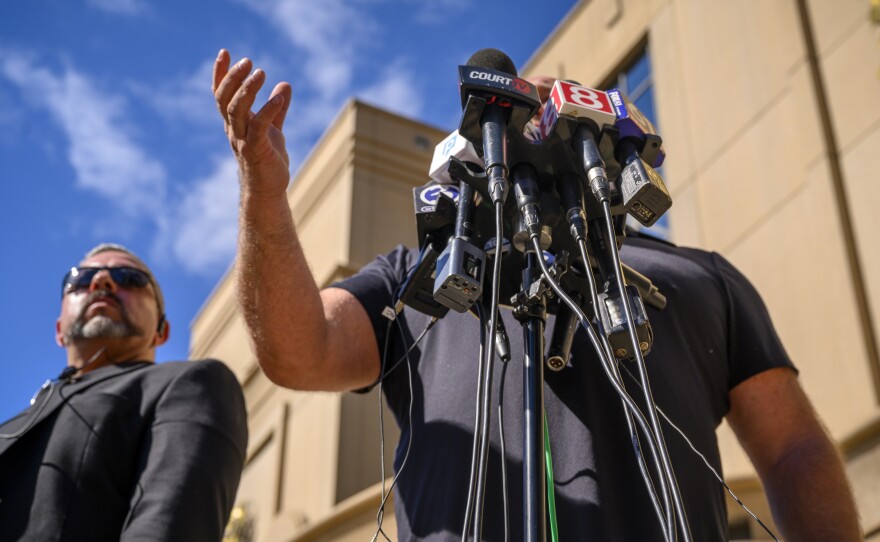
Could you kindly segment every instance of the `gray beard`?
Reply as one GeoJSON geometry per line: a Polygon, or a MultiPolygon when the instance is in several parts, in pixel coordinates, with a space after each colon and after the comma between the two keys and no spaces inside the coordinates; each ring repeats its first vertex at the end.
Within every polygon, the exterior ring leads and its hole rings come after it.
{"type": "Polygon", "coordinates": [[[76,320],[66,334],[68,340],[122,338],[140,336],[140,331],[125,318],[121,321],[117,322],[104,315],[98,315],[86,321],[79,319],[76,320]]]}

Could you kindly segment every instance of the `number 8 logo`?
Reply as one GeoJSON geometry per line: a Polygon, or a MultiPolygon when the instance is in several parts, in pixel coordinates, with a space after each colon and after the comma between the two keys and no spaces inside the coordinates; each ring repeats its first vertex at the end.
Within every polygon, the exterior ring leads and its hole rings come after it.
{"type": "Polygon", "coordinates": [[[604,94],[588,88],[577,86],[571,86],[569,88],[571,100],[579,105],[592,109],[603,111],[607,111],[609,109],[607,105],[607,98],[602,101],[602,94],[604,94]]]}

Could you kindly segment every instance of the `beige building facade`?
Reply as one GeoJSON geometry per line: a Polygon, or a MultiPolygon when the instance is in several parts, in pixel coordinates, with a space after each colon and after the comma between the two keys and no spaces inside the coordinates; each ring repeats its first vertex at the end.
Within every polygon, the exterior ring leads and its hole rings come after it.
{"type": "MultiPolygon", "coordinates": [[[[668,156],[662,171],[673,198],[667,231],[673,243],[719,251],[741,269],[761,292],[789,354],[800,369],[802,384],[844,455],[868,540],[880,540],[880,284],[880,252],[873,237],[880,228],[880,214],[872,212],[874,199],[880,197],[880,26],[868,0],[594,0],[578,2],[522,69],[520,75],[546,74],[596,87],[611,83],[637,58],[648,56],[656,117],[668,156]]],[[[191,356],[227,359],[243,385],[249,413],[250,446],[237,502],[246,513],[236,521],[245,538],[256,541],[327,541],[368,540],[374,534],[380,497],[379,398],[375,395],[297,393],[275,387],[259,371],[236,307],[231,273],[220,282],[192,325],[191,356]]],[[[345,106],[299,170],[289,192],[290,207],[317,283],[325,287],[400,243],[416,243],[411,188],[424,182],[434,146],[446,132],[352,101],[345,106]]],[[[719,432],[726,479],[766,522],[770,517],[753,470],[729,429],[722,425],[719,432]]],[[[734,503],[729,509],[737,536],[763,537],[734,503]]],[[[391,416],[385,416],[386,476],[397,431],[391,416]]],[[[383,526],[394,537],[393,508],[389,502],[383,526]]]]}

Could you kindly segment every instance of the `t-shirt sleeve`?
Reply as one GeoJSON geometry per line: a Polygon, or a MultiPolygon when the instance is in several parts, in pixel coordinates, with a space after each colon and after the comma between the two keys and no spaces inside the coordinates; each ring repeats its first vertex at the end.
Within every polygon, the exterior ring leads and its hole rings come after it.
{"type": "Polygon", "coordinates": [[[717,253],[712,253],[712,258],[726,291],[728,302],[728,345],[730,368],[730,389],[751,377],[766,370],[779,367],[788,367],[796,370],[793,363],[785,350],[773,325],[767,309],[759,294],[751,283],[729,262],[717,253]]]}
{"type": "Polygon", "coordinates": [[[333,284],[329,287],[344,289],[356,297],[366,311],[371,321],[381,356],[384,351],[390,320],[382,314],[386,307],[393,308],[395,295],[399,295],[398,289],[405,279],[407,268],[407,258],[408,250],[400,245],[387,255],[380,256],[365,266],[355,275],[333,284]]]}

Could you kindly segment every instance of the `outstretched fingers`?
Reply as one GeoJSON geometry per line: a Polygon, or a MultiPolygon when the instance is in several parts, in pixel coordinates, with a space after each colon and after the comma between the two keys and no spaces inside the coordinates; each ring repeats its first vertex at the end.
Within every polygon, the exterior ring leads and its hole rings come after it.
{"type": "Polygon", "coordinates": [[[275,194],[283,194],[289,180],[289,161],[282,128],[291,99],[292,91],[288,82],[278,83],[272,91],[269,99],[255,114],[253,110],[257,95],[267,79],[264,70],[254,69],[251,61],[245,58],[231,65],[230,54],[225,50],[220,50],[214,64],[212,86],[219,111],[224,120],[225,130],[230,144],[242,171],[242,186],[275,194]]]}
{"type": "Polygon", "coordinates": [[[219,57],[215,65],[215,77],[223,73],[219,80],[214,92],[215,98],[219,112],[226,122],[229,123],[229,107],[233,99],[250,72],[252,67],[252,62],[245,57],[226,70],[222,70],[223,66],[219,57]]]}
{"type": "Polygon", "coordinates": [[[225,49],[221,49],[218,54],[213,67],[212,82],[212,92],[216,93],[219,87],[221,82],[228,72],[230,63],[230,53],[225,49]]]}
{"type": "Polygon", "coordinates": [[[261,132],[267,130],[270,124],[280,131],[284,126],[284,119],[287,115],[287,111],[290,106],[290,101],[292,93],[289,83],[278,83],[272,91],[268,101],[257,113],[251,122],[254,129],[261,132]]]}
{"type": "Polygon", "coordinates": [[[234,137],[238,139],[243,139],[247,137],[248,131],[248,126],[253,116],[251,110],[257,94],[265,81],[265,74],[262,70],[258,69],[246,77],[232,98],[227,108],[228,122],[234,137]]]}

